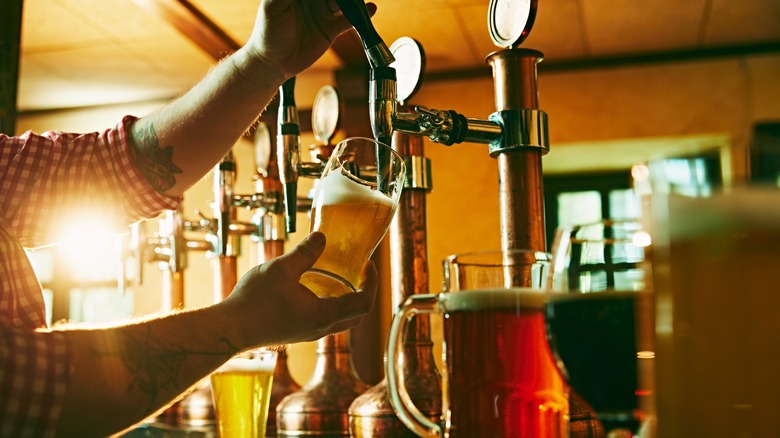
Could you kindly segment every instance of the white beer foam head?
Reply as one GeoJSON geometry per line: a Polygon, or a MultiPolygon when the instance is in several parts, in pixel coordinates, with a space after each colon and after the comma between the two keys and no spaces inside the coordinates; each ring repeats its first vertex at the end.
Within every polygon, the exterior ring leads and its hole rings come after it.
{"type": "Polygon", "coordinates": [[[446,303],[445,307],[450,311],[478,310],[489,309],[513,309],[517,308],[536,309],[541,309],[545,303],[546,291],[541,289],[521,288],[512,288],[510,289],[486,289],[459,291],[447,293],[446,303]]]}
{"type": "Polygon", "coordinates": [[[719,193],[707,198],[693,198],[673,195],[669,197],[669,205],[670,215],[669,222],[670,234],[672,238],[694,237],[705,235],[720,234],[743,230],[759,229],[780,231],[780,192],[777,188],[761,187],[748,188],[738,187],[733,189],[728,193],[719,193]]]}
{"type": "Polygon", "coordinates": [[[339,169],[329,173],[318,182],[317,193],[315,197],[323,205],[328,205],[340,203],[384,203],[392,207],[392,200],[381,192],[373,190],[368,187],[351,180],[343,174],[344,169],[339,169]]]}
{"type": "Polygon", "coordinates": [[[242,357],[233,357],[218,369],[218,372],[274,372],[276,363],[276,360],[265,360],[253,359],[242,357]]]}

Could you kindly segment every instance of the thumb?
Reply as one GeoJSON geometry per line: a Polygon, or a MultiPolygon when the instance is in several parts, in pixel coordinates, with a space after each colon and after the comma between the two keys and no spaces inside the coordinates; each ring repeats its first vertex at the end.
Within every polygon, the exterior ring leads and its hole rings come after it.
{"type": "Polygon", "coordinates": [[[315,231],[310,234],[300,243],[287,253],[278,258],[285,258],[285,264],[290,271],[295,275],[301,275],[309,269],[315,263],[322,253],[324,249],[326,240],[325,236],[322,232],[315,231]]]}

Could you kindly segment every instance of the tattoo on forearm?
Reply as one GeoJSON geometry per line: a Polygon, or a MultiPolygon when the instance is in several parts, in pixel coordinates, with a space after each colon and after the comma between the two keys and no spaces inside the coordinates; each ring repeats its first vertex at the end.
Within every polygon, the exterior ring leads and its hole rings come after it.
{"type": "Polygon", "coordinates": [[[159,400],[160,392],[170,389],[180,392],[186,389],[179,381],[179,377],[186,360],[195,356],[222,356],[226,359],[240,352],[226,337],[219,340],[226,346],[220,351],[207,351],[193,350],[166,345],[160,342],[159,338],[148,328],[144,331],[136,331],[132,330],[122,333],[115,351],[103,351],[93,350],[98,356],[118,356],[133,377],[127,388],[128,393],[136,389],[141,391],[149,396],[149,404],[146,410],[146,414],[151,414],[162,404],[169,400],[159,400]]]}
{"type": "Polygon", "coordinates": [[[156,191],[163,192],[173,187],[176,182],[174,175],[183,171],[172,163],[173,148],[170,146],[160,147],[156,133],[152,124],[148,124],[143,127],[134,126],[132,130],[132,135],[134,140],[135,146],[130,148],[131,156],[134,164],[149,182],[156,191]]]}

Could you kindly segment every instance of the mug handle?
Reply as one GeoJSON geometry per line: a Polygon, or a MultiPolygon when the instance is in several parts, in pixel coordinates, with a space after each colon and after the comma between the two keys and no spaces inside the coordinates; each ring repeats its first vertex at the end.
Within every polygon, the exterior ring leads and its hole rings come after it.
{"type": "MultiPolygon", "coordinates": [[[[449,427],[432,422],[415,406],[406,388],[403,374],[399,360],[401,356],[400,351],[408,323],[417,313],[438,313],[439,294],[420,294],[410,296],[399,308],[392,321],[388,337],[388,343],[386,351],[387,359],[385,365],[390,403],[401,421],[412,431],[420,437],[440,437],[449,432],[449,427]]],[[[449,396],[446,392],[446,373],[441,373],[445,381],[442,386],[443,394],[443,410],[447,409],[449,396]]]]}

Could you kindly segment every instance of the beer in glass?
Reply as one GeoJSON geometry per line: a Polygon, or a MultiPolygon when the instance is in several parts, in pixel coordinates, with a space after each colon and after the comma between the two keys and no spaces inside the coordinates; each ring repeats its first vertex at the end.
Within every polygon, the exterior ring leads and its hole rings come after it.
{"type": "Polygon", "coordinates": [[[484,437],[532,437],[559,438],[568,436],[568,401],[565,383],[555,364],[547,343],[543,307],[547,292],[542,288],[550,255],[543,253],[516,250],[465,254],[449,257],[445,262],[445,291],[435,295],[412,295],[401,307],[393,319],[388,343],[386,369],[391,403],[402,421],[419,436],[484,437]],[[437,313],[443,316],[444,369],[443,400],[444,411],[441,421],[436,423],[426,418],[411,402],[403,381],[398,353],[409,317],[417,313],[437,313]]]}
{"type": "Polygon", "coordinates": [[[221,438],[261,438],[265,437],[271,391],[276,363],[277,352],[268,350],[258,350],[251,353],[252,358],[244,355],[232,358],[211,375],[212,393],[217,421],[218,433],[221,438]]]}
{"type": "Polygon", "coordinates": [[[775,346],[780,327],[780,268],[780,192],[777,188],[738,187],[702,199],[673,194],[654,194],[653,204],[658,237],[653,260],[656,295],[657,407],[659,437],[695,436],[708,437],[765,437],[778,435],[778,412],[780,408],[780,350],[775,346]]]}
{"type": "Polygon", "coordinates": [[[649,237],[639,222],[628,220],[605,220],[597,223],[558,227],[554,247],[554,266],[551,277],[552,287],[546,307],[547,328],[550,346],[562,373],[571,387],[594,409],[609,435],[632,436],[649,427],[653,421],[652,378],[654,356],[652,335],[653,297],[646,276],[650,274],[645,256],[649,237]]]}
{"type": "Polygon", "coordinates": [[[311,231],[322,231],[326,237],[325,249],[312,268],[301,276],[301,282],[319,296],[338,296],[356,290],[364,263],[368,260],[388,229],[400,198],[405,176],[405,165],[402,158],[387,146],[369,138],[347,138],[336,146],[316,187],[311,210],[311,231]]]}

